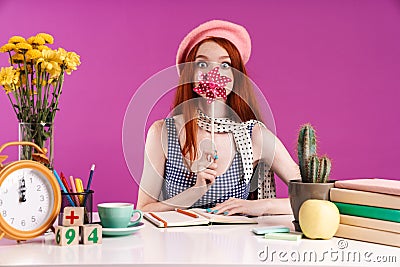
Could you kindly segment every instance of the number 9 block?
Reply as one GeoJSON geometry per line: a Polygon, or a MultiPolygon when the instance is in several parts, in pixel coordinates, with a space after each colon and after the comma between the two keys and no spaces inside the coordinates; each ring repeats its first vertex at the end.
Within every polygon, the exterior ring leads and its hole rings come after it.
{"type": "Polygon", "coordinates": [[[55,229],[55,240],[57,245],[63,246],[74,245],[78,245],[80,237],[79,232],[79,226],[56,226],[55,229]]]}

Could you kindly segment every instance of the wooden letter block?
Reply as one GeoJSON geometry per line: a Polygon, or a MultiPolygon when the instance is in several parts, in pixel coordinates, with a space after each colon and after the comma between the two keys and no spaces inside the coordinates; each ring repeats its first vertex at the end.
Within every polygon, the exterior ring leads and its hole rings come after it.
{"type": "Polygon", "coordinates": [[[78,245],[79,243],[80,236],[79,233],[79,226],[56,226],[55,229],[55,238],[56,244],[61,245],[59,246],[78,245]]]}
{"type": "Polygon", "coordinates": [[[99,224],[87,224],[83,226],[82,227],[82,242],[84,245],[95,244],[101,244],[102,242],[102,226],[99,224]]]}
{"type": "Polygon", "coordinates": [[[84,207],[66,207],[64,208],[63,219],[63,226],[83,226],[84,222],[84,207]]]}

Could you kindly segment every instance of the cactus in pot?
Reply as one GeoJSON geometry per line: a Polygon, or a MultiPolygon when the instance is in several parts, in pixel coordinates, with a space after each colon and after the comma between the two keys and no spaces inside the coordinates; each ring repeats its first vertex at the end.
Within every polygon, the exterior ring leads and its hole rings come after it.
{"type": "Polygon", "coordinates": [[[298,155],[300,171],[303,183],[324,183],[328,182],[329,175],[331,170],[331,161],[327,156],[319,157],[317,155],[316,140],[315,131],[311,125],[312,124],[304,124],[299,132],[298,141],[298,155]]]}
{"type": "Polygon", "coordinates": [[[333,181],[328,180],[331,169],[331,161],[327,156],[319,157],[317,155],[317,151],[315,131],[310,124],[305,124],[300,128],[298,139],[298,157],[301,176],[301,180],[298,179],[290,180],[288,185],[291,206],[295,220],[293,222],[296,231],[302,231],[299,222],[299,210],[303,203],[309,199],[329,200],[329,191],[334,185],[333,181]]]}

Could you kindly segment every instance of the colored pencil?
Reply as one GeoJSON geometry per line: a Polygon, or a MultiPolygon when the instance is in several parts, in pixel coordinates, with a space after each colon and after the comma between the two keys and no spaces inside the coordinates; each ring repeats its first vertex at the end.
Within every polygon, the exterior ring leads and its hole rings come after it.
{"type": "Polygon", "coordinates": [[[74,196],[75,202],[78,207],[80,206],[80,202],[78,196],[75,194],[77,193],[76,188],[74,181],[74,180],[73,176],[70,176],[69,179],[70,180],[72,193],[74,193],[74,196]]]}
{"type": "Polygon", "coordinates": [[[61,181],[63,182],[63,183],[68,193],[71,193],[72,191],[69,185],[67,180],[66,179],[62,171],[60,174],[61,181]]]}
{"type": "Polygon", "coordinates": [[[175,209],[177,212],[194,218],[199,218],[199,216],[190,212],[182,210],[183,209],[176,208],[178,209],[175,209]]]}
{"type": "Polygon", "coordinates": [[[75,207],[75,205],[73,201],[70,196],[66,190],[65,186],[64,185],[61,180],[61,179],[55,169],[54,168],[53,173],[55,176],[60,186],[62,191],[67,194],[66,195],[66,196],[71,205],[71,206],[75,207]]]}
{"type": "Polygon", "coordinates": [[[86,206],[87,198],[87,197],[89,193],[90,188],[93,176],[95,168],[95,164],[92,164],[89,177],[87,186],[86,191],[86,193],[84,199],[83,206],[86,206]]]}
{"type": "MultiPolygon", "coordinates": [[[[84,191],[82,180],[79,178],[75,178],[75,184],[77,192],[77,193],[83,193],[84,191]]],[[[80,194],[78,197],[80,201],[80,204],[83,204],[83,196],[84,195],[80,194]]]]}

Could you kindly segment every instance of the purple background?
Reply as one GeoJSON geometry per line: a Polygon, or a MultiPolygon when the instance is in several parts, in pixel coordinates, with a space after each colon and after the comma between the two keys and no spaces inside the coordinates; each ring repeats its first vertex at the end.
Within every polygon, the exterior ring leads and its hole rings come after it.
{"type": "MultiPolygon", "coordinates": [[[[250,76],[265,94],[274,115],[278,135],[297,162],[295,150],[299,125],[310,121],[317,130],[319,138],[319,151],[333,158],[333,169],[331,178],[380,177],[400,179],[398,159],[400,128],[400,1],[350,1],[202,1],[198,2],[180,1],[61,1],[48,0],[24,1],[0,0],[0,44],[5,44],[12,35],[30,36],[40,32],[47,32],[55,36],[55,48],[60,46],[81,54],[82,64],[78,70],[66,78],[59,112],[56,117],[55,148],[55,167],[67,174],[82,178],[86,182],[91,164],[97,163],[93,184],[95,203],[106,201],[125,201],[136,202],[138,186],[132,178],[124,160],[122,145],[122,128],[125,111],[131,98],[139,86],[155,73],[174,64],[176,51],[180,41],[192,28],[210,19],[225,19],[244,25],[252,37],[253,49],[251,58],[247,65],[250,76]]],[[[0,93],[0,143],[18,139],[17,120],[4,93],[0,93]]],[[[171,101],[163,101],[150,116],[149,124],[168,113],[171,101]]],[[[279,181],[278,196],[287,196],[287,188],[279,181]]],[[[7,54],[1,54],[0,65],[7,66],[7,54]]]]}

